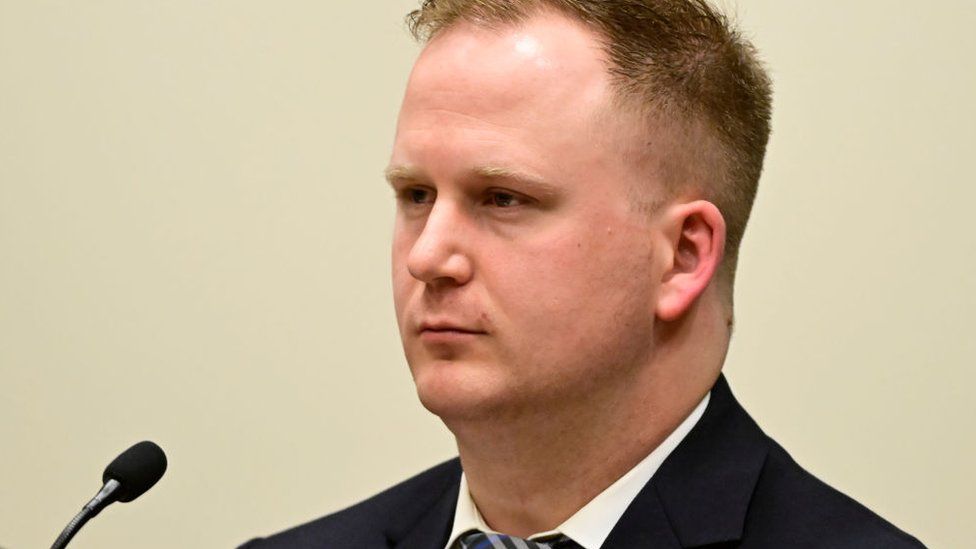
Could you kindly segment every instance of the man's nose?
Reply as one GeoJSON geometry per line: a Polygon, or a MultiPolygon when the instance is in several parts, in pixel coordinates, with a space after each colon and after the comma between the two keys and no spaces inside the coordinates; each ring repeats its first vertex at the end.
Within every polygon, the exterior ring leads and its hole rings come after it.
{"type": "Polygon", "coordinates": [[[407,262],[407,269],[413,277],[429,285],[441,286],[446,285],[462,285],[468,282],[472,275],[472,262],[463,244],[465,236],[463,216],[456,207],[448,202],[438,201],[433,206],[426,220],[423,230],[411,248],[407,262]]]}

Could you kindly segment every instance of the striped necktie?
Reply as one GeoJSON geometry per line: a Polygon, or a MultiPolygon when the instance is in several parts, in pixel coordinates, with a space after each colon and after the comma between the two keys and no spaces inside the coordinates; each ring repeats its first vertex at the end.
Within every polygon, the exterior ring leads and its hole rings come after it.
{"type": "Polygon", "coordinates": [[[500,534],[488,534],[480,532],[473,532],[461,537],[459,549],[581,549],[580,546],[567,537],[562,535],[544,540],[532,541],[500,534]]]}

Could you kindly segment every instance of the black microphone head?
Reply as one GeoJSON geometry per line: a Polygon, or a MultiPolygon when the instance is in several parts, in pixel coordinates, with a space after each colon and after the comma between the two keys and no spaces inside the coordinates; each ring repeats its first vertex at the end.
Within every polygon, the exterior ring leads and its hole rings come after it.
{"type": "Polygon", "coordinates": [[[141,495],[154,485],[163,475],[167,467],[167,460],[162,448],[150,441],[143,441],[134,445],[122,453],[107,466],[103,474],[103,483],[113,479],[119,482],[120,486],[112,496],[118,501],[125,502],[132,501],[141,495]]]}

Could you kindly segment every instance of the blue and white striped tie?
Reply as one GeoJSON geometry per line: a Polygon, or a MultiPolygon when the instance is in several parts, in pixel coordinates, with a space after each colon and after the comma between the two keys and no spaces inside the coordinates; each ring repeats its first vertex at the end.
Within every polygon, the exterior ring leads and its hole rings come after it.
{"type": "Polygon", "coordinates": [[[500,534],[488,534],[480,532],[474,532],[461,537],[459,549],[580,549],[580,546],[565,536],[560,536],[544,540],[532,541],[500,534]]]}

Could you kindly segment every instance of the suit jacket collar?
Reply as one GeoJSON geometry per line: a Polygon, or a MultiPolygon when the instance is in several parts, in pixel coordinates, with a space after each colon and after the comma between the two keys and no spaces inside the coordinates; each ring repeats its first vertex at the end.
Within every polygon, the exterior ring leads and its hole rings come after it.
{"type": "Polygon", "coordinates": [[[713,387],[709,404],[702,418],[663,464],[618,523],[605,544],[605,548],[656,546],[666,543],[672,547],[693,547],[741,539],[750,501],[770,447],[770,441],[734,398],[724,376],[720,375],[713,387]]]}
{"type": "Polygon", "coordinates": [[[449,468],[444,488],[442,492],[434,498],[433,503],[423,515],[415,522],[397,525],[387,530],[386,535],[389,547],[397,549],[429,549],[442,547],[446,543],[453,521],[460,485],[461,468],[459,459],[455,459],[448,463],[449,468]]]}
{"type": "MultiPolygon", "coordinates": [[[[604,544],[604,548],[637,548],[641,547],[670,548],[693,547],[741,539],[750,501],[771,442],[734,398],[724,376],[720,374],[712,389],[709,403],[701,419],[666,460],[628,508],[604,544]]],[[[441,492],[420,519],[407,524],[395,526],[387,531],[389,546],[396,549],[428,549],[445,544],[452,524],[460,483],[460,463],[454,459],[441,492]]]]}

